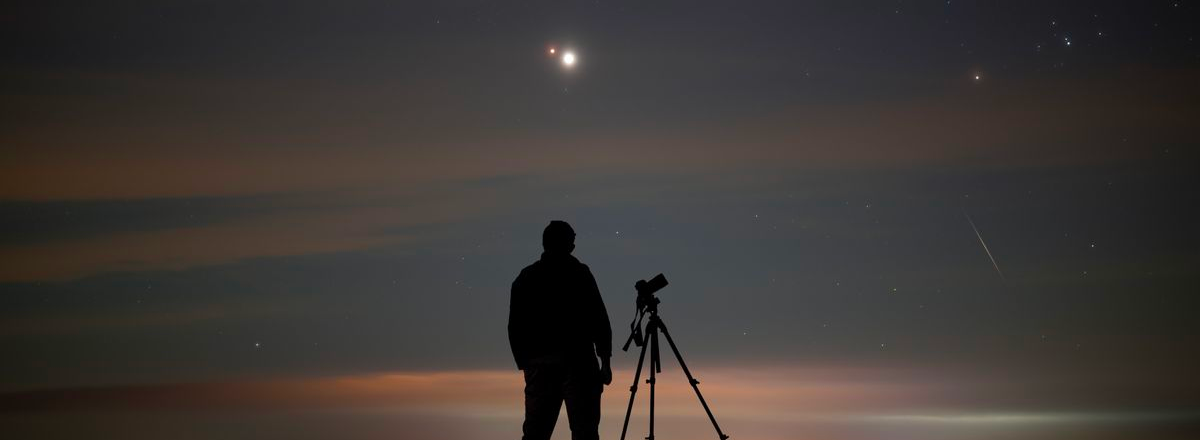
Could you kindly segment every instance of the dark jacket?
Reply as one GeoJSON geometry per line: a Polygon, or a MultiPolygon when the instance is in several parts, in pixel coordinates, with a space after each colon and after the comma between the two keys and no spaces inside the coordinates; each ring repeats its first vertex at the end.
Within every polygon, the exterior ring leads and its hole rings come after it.
{"type": "Polygon", "coordinates": [[[508,326],[509,341],[518,368],[523,370],[530,362],[543,359],[568,361],[574,359],[590,359],[593,363],[596,356],[611,358],[611,328],[607,313],[595,280],[588,267],[570,255],[549,255],[544,253],[540,260],[523,269],[512,285],[508,326]]]}

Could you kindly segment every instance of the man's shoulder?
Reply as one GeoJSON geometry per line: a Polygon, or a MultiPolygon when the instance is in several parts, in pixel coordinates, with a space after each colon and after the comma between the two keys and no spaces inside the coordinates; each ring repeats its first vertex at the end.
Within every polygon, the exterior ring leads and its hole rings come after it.
{"type": "Polygon", "coordinates": [[[550,264],[543,260],[538,260],[528,265],[521,270],[518,276],[518,279],[525,277],[535,277],[540,275],[547,274],[547,271],[554,272],[559,272],[565,269],[569,268],[569,273],[584,273],[591,274],[589,266],[579,261],[578,259],[572,258],[569,263],[565,265],[560,264],[550,264]]]}
{"type": "Polygon", "coordinates": [[[554,267],[549,265],[543,260],[536,260],[523,268],[519,273],[518,278],[535,277],[543,275],[548,271],[555,271],[554,267]]]}
{"type": "Polygon", "coordinates": [[[576,258],[572,258],[573,262],[573,271],[572,271],[575,276],[591,276],[592,274],[588,265],[576,258]]]}
{"type": "Polygon", "coordinates": [[[573,265],[579,268],[586,270],[588,270],[588,265],[585,264],[576,257],[572,255],[571,257],[570,255],[569,261],[573,263],[573,265]]]}
{"type": "Polygon", "coordinates": [[[542,269],[546,266],[546,262],[542,259],[538,259],[527,265],[522,271],[523,272],[536,271],[542,269]]]}
{"type": "Polygon", "coordinates": [[[536,261],[524,267],[519,273],[518,278],[526,277],[533,273],[537,271],[540,261],[536,261]]]}

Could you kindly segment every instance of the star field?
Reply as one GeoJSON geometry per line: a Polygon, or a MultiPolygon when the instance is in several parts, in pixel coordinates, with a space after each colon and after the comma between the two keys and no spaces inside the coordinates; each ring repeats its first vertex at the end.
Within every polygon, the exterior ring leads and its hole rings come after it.
{"type": "MultiPolygon", "coordinates": [[[[9,50],[0,53],[0,259],[0,423],[22,438],[170,438],[182,430],[203,438],[440,438],[466,440],[519,435],[520,386],[503,333],[510,282],[540,254],[540,230],[551,218],[569,221],[578,232],[576,255],[595,272],[619,345],[634,309],[633,282],[663,272],[672,282],[661,294],[663,317],[706,385],[705,394],[734,438],[925,439],[1192,439],[1197,432],[1197,256],[1195,168],[1200,96],[1200,3],[1189,1],[995,2],[886,0],[861,2],[128,2],[13,5],[0,28],[9,50]]],[[[666,430],[690,439],[697,412],[665,387],[666,430]]],[[[622,386],[605,396],[605,436],[613,435],[624,398],[622,386]]],[[[636,360],[618,351],[614,383],[623,383],[636,360]]]]}

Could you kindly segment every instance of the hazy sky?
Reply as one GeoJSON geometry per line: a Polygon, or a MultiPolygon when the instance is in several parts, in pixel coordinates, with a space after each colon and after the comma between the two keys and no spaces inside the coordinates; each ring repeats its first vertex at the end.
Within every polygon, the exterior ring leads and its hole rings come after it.
{"type": "MultiPolygon", "coordinates": [[[[832,2],[151,2],[25,2],[0,13],[0,348],[0,420],[30,438],[491,438],[520,435],[521,384],[504,335],[510,282],[540,254],[540,231],[552,219],[568,220],[578,233],[576,254],[596,274],[620,346],[633,316],[634,281],[666,273],[662,312],[727,432],[740,439],[1195,438],[1200,430],[1200,343],[1196,169],[1200,107],[1200,5],[1192,1],[982,2],[954,1],[832,2]],[[571,67],[558,58],[567,49],[578,57],[571,67]]],[[[713,438],[673,362],[666,362],[663,439],[713,438]]],[[[616,438],[635,355],[617,351],[615,384],[606,391],[603,435],[616,438]]]]}

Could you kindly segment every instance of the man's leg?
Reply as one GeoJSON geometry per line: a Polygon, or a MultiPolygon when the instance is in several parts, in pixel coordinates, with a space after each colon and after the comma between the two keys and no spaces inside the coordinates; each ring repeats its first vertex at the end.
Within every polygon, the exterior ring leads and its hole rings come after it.
{"type": "Polygon", "coordinates": [[[525,420],[523,426],[523,440],[549,440],[556,424],[560,409],[564,398],[563,393],[563,367],[547,366],[527,366],[524,372],[526,385],[525,390],[525,420]]]}
{"type": "Polygon", "coordinates": [[[569,373],[564,397],[566,402],[568,418],[573,440],[598,440],[598,426],[601,418],[600,405],[603,385],[600,381],[598,366],[593,362],[575,366],[569,373]]]}

